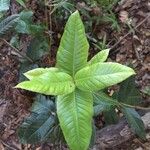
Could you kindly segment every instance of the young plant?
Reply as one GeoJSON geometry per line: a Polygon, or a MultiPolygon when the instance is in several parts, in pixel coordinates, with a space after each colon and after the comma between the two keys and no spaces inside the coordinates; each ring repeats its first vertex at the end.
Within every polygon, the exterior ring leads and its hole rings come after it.
{"type": "Polygon", "coordinates": [[[109,50],[105,50],[100,52],[95,56],[88,62],[88,53],[89,45],[86,36],[83,23],[82,22],[78,10],[69,17],[64,31],[57,54],[57,59],[56,66],[51,68],[39,68],[29,71],[24,74],[29,80],[22,82],[15,87],[20,88],[47,95],[57,95],[56,101],[57,113],[60,125],[66,141],[69,146],[71,150],[84,150],[88,149],[92,133],[93,102],[93,92],[95,92],[115,84],[121,82],[132,75],[135,74],[134,70],[126,66],[117,63],[107,62],[109,63],[104,62],[108,56],[109,50]]]}

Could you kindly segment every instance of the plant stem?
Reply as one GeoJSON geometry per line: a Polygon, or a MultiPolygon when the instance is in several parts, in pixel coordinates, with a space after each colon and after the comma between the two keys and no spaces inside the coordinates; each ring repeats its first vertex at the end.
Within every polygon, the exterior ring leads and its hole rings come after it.
{"type": "MultiPolygon", "coordinates": [[[[109,100],[107,99],[104,100],[107,101],[109,103],[110,102],[114,104],[115,105],[117,105],[115,106],[119,108],[124,107],[128,107],[136,109],[143,110],[147,111],[150,110],[150,107],[146,108],[147,107],[136,106],[127,104],[117,101],[119,100],[112,99],[111,96],[109,100]]],[[[100,95],[101,94],[95,93],[96,95],[100,95]]],[[[109,96],[108,95],[108,97],[109,97],[109,96]]]]}
{"type": "Polygon", "coordinates": [[[1,40],[10,47],[21,56],[26,59],[30,62],[33,63],[33,60],[27,56],[21,53],[18,49],[13,46],[8,42],[4,39],[0,38],[0,40],[1,40]]]}
{"type": "Polygon", "coordinates": [[[150,107],[145,108],[147,107],[135,106],[123,103],[120,103],[122,107],[123,106],[128,107],[141,110],[149,111],[150,109],[150,107]]]}

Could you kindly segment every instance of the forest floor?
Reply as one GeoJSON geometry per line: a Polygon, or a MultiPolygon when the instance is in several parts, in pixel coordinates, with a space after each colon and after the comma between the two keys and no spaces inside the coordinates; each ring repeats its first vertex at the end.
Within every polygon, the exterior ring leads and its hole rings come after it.
{"type": "MultiPolygon", "coordinates": [[[[19,90],[12,88],[18,83],[19,69],[19,63],[18,56],[15,55],[10,47],[2,42],[0,42],[0,136],[0,150],[48,150],[53,149],[50,144],[44,143],[41,145],[23,145],[19,143],[17,136],[17,129],[25,117],[29,115],[29,109],[32,104],[34,95],[29,92],[19,90]]],[[[130,34],[122,40],[111,50],[110,55],[110,60],[118,62],[122,64],[127,64],[131,63],[137,74],[136,77],[136,83],[138,88],[141,92],[143,96],[143,106],[150,106],[150,98],[144,94],[146,87],[150,86],[150,17],[136,29],[130,34]]],[[[127,1],[122,1],[123,3],[119,5],[115,9],[116,13],[118,13],[118,17],[123,12],[128,15],[129,18],[132,19],[132,23],[133,29],[144,20],[150,13],[150,1],[146,0],[129,0],[127,1]]],[[[98,27],[95,29],[99,35],[103,36],[104,34],[108,34],[108,41],[113,43],[112,39],[115,39],[115,41],[118,41],[129,32],[129,28],[124,24],[120,21],[121,27],[121,32],[112,31],[111,33],[107,31],[109,30],[106,26],[98,27]]],[[[148,141],[141,141],[140,139],[136,138],[129,142],[122,144],[119,148],[121,150],[129,150],[133,149],[138,150],[150,150],[150,135],[148,141]]],[[[24,49],[28,43],[28,39],[25,37],[22,38],[24,49]]],[[[14,13],[18,11],[15,4],[12,4],[11,8],[14,13]]],[[[36,6],[36,3],[33,2],[29,4],[30,9],[31,8],[36,6]]],[[[53,56],[57,55],[56,54],[54,49],[53,56]]],[[[57,34],[61,34],[53,29],[57,34]]],[[[115,150],[119,149],[117,147],[116,146],[115,150]]],[[[56,49],[57,47],[53,48],[56,49]]]]}

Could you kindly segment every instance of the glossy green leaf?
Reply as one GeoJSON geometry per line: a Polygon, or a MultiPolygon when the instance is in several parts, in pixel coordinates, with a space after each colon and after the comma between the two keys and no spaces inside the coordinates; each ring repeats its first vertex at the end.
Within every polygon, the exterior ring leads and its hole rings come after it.
{"type": "Polygon", "coordinates": [[[113,63],[109,62],[111,63],[97,63],[93,65],[88,66],[84,68],[77,72],[77,73],[75,76],[75,82],[77,87],[82,90],[87,91],[97,91],[105,88],[110,86],[121,82],[132,75],[135,74],[134,70],[126,66],[117,63],[113,63]]]}
{"type": "Polygon", "coordinates": [[[107,50],[103,50],[101,51],[92,58],[92,59],[87,63],[91,65],[97,63],[106,61],[106,60],[108,57],[109,53],[109,49],[105,49],[107,50]]]}
{"type": "Polygon", "coordinates": [[[135,77],[133,77],[135,76],[131,77],[126,80],[120,84],[120,88],[118,92],[113,97],[119,101],[120,102],[127,103],[125,104],[135,105],[139,104],[141,100],[141,96],[140,91],[136,88],[135,81],[135,77]]]}
{"type": "Polygon", "coordinates": [[[94,104],[94,116],[96,116],[105,111],[107,111],[111,109],[111,108],[115,106],[119,106],[119,103],[112,98],[105,94],[106,93],[99,91],[101,92],[95,93],[93,94],[94,104]]]}
{"type": "Polygon", "coordinates": [[[137,134],[140,138],[145,139],[146,134],[145,131],[144,125],[142,120],[140,116],[134,109],[126,107],[125,106],[122,110],[122,111],[126,118],[128,122],[128,123],[133,131],[137,134]]]}
{"type": "Polygon", "coordinates": [[[82,22],[78,11],[74,12],[69,18],[65,28],[64,33],[61,39],[60,45],[57,54],[57,62],[56,66],[72,76],[74,76],[76,72],[85,66],[86,66],[87,62],[88,52],[89,46],[85,33],[84,26],[82,22]]]}
{"type": "Polygon", "coordinates": [[[57,103],[57,112],[60,123],[61,128],[63,132],[65,139],[70,148],[70,149],[75,150],[87,150],[87,149],[89,145],[92,133],[92,126],[93,106],[93,102],[91,93],[81,91],[77,89],[72,93],[64,96],[58,96],[57,103]]]}
{"type": "MultiPolygon", "coordinates": [[[[31,91],[36,92],[47,95],[61,95],[70,93],[74,91],[75,87],[73,80],[71,76],[65,73],[61,72],[53,71],[50,70],[45,73],[37,75],[39,74],[37,73],[34,77],[34,79],[31,75],[27,75],[27,77],[31,79],[30,81],[25,81],[20,83],[15,87],[18,88],[19,88],[31,91]]],[[[28,72],[27,74],[29,74],[28,72]]]]}

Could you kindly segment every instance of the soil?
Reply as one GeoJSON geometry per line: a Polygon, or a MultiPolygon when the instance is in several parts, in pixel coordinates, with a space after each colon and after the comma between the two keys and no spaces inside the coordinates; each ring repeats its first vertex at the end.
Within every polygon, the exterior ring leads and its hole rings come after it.
{"type": "MultiPolygon", "coordinates": [[[[12,49],[1,41],[0,44],[0,107],[0,150],[48,150],[53,149],[50,144],[35,145],[23,145],[19,143],[17,135],[17,128],[22,122],[25,117],[29,115],[29,109],[32,104],[34,94],[21,90],[12,88],[18,83],[19,73],[19,61],[18,56],[14,54],[12,49]]],[[[123,64],[131,64],[136,71],[136,83],[143,96],[143,106],[150,106],[150,97],[149,97],[143,93],[144,89],[150,85],[150,17],[145,22],[132,33],[121,41],[115,48],[111,49],[110,56],[111,61],[116,61],[123,64]]],[[[120,19],[121,32],[112,31],[112,29],[110,33],[110,26],[107,27],[99,26],[96,27],[95,32],[98,35],[104,32],[108,35],[108,41],[110,48],[114,44],[121,38],[129,32],[129,27],[122,21],[121,16],[123,13],[131,22],[132,28],[134,28],[145,18],[150,14],[150,0],[122,0],[114,9],[114,10],[120,19]]],[[[123,144],[119,149],[126,150],[130,149],[139,150],[150,150],[150,142],[144,142],[137,138],[136,138],[131,141],[123,144]]],[[[36,0],[32,1],[29,1],[27,7],[33,10],[38,13],[38,19],[43,21],[43,12],[38,10],[38,5],[36,4],[36,0]]],[[[52,45],[53,50],[51,52],[51,65],[53,65],[55,61],[56,50],[59,43],[52,45]]],[[[19,11],[20,7],[12,1],[10,14],[16,13],[19,11]]],[[[22,41],[26,44],[30,38],[23,37],[22,41]]],[[[53,32],[57,34],[62,34],[58,30],[54,28],[53,32]]],[[[59,38],[55,37],[57,42],[59,42],[59,38]]],[[[116,150],[119,148],[115,148],[116,150]]]]}

